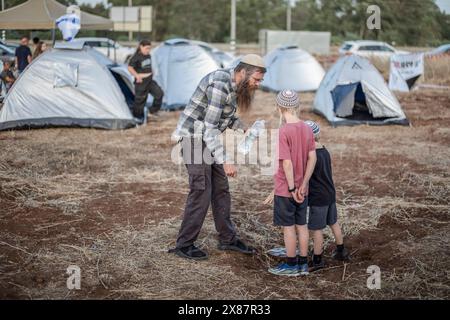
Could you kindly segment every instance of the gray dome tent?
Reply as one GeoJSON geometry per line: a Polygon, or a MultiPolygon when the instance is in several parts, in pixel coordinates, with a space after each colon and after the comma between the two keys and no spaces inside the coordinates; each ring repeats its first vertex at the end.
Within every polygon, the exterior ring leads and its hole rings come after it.
{"type": "Polygon", "coordinates": [[[176,109],[187,105],[190,99],[201,79],[212,71],[219,69],[219,66],[212,56],[205,51],[201,46],[189,40],[183,39],[173,39],[164,42],[152,51],[152,66],[154,74],[154,79],[164,91],[163,105],[163,109],[176,109]]]}
{"type": "Polygon", "coordinates": [[[135,126],[136,122],[131,113],[127,101],[130,105],[134,98],[133,87],[128,78],[120,75],[121,67],[114,65],[112,61],[90,48],[81,46],[76,40],[72,42],[56,44],[55,48],[41,55],[28,66],[10,90],[0,111],[0,130],[19,128],[29,128],[55,126],[65,126],[88,127],[108,129],[122,129],[135,126]]]}
{"type": "Polygon", "coordinates": [[[384,79],[375,67],[365,58],[355,55],[341,57],[329,70],[322,81],[316,94],[313,107],[313,111],[322,115],[333,125],[378,124],[397,124],[408,125],[409,123],[396,97],[389,89],[384,79]]]}
{"type": "Polygon", "coordinates": [[[276,49],[267,54],[264,59],[267,69],[262,85],[261,83],[262,88],[274,91],[279,91],[287,89],[291,89],[297,91],[313,91],[317,90],[325,74],[325,72],[322,67],[312,55],[296,46],[284,46],[276,49]]]}

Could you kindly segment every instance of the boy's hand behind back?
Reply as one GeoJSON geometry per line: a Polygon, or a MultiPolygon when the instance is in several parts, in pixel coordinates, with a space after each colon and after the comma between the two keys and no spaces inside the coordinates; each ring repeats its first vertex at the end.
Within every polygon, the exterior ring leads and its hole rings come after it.
{"type": "Polygon", "coordinates": [[[291,192],[291,194],[296,202],[299,203],[303,203],[303,202],[305,198],[299,191],[299,189],[298,189],[293,192],[291,192]]]}
{"type": "Polygon", "coordinates": [[[308,194],[308,185],[302,184],[300,188],[297,191],[298,195],[301,196],[306,197],[308,194]]]}

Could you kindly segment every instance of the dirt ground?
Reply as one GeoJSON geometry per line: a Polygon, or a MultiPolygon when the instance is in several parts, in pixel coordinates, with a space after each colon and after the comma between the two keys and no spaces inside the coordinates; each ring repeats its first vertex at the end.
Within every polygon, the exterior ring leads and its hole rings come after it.
{"type": "MultiPolygon", "coordinates": [[[[314,119],[322,126],[322,141],[332,154],[334,175],[337,191],[339,218],[353,259],[347,264],[334,262],[329,256],[335,245],[327,230],[325,256],[328,268],[305,277],[287,278],[270,275],[266,269],[278,261],[267,256],[266,251],[283,243],[281,230],[272,226],[272,207],[261,203],[272,188],[271,176],[263,175],[258,165],[239,165],[238,177],[229,181],[232,194],[232,215],[242,238],[257,247],[258,252],[254,257],[219,251],[212,216],[208,214],[198,242],[211,255],[207,261],[189,262],[166,251],[174,245],[188,189],[187,176],[183,167],[172,162],[170,135],[176,125],[179,112],[166,112],[162,118],[143,127],[121,131],[63,128],[0,132],[0,299],[7,299],[343,299],[449,299],[450,237],[450,92],[421,90],[398,96],[412,126],[361,126],[332,128],[324,119],[310,111],[314,95],[309,93],[302,94],[302,119],[314,119]],[[81,268],[81,290],[68,290],[66,270],[72,264],[81,268]],[[381,290],[367,289],[367,267],[375,264],[381,269],[381,290]]],[[[269,128],[278,128],[278,118],[273,107],[274,93],[258,92],[252,113],[242,118],[249,123],[258,118],[266,119],[269,128]]]]}

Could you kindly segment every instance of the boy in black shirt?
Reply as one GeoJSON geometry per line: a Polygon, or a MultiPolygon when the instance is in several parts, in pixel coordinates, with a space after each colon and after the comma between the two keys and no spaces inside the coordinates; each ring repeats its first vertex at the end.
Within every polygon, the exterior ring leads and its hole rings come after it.
{"type": "Polygon", "coordinates": [[[337,214],[335,189],[332,177],[331,160],[329,152],[319,141],[320,127],[314,122],[309,120],[304,122],[310,126],[313,132],[316,143],[316,150],[317,160],[314,171],[309,182],[309,193],[308,197],[309,201],[309,215],[308,228],[313,232],[314,248],[314,252],[312,264],[312,271],[320,269],[324,267],[324,262],[322,258],[323,248],[323,230],[329,225],[334,235],[337,247],[332,253],[332,257],[337,260],[344,261],[349,259],[349,254],[348,249],[344,248],[342,232],[337,220],[337,214]]]}
{"type": "Polygon", "coordinates": [[[161,107],[163,98],[163,91],[152,78],[152,69],[150,52],[151,48],[151,42],[147,40],[142,40],[139,44],[138,48],[135,54],[131,57],[128,68],[129,72],[135,77],[135,99],[133,107],[133,113],[136,118],[144,118],[144,109],[147,99],[149,93],[153,96],[154,100],[149,112],[155,116],[161,107]]]}

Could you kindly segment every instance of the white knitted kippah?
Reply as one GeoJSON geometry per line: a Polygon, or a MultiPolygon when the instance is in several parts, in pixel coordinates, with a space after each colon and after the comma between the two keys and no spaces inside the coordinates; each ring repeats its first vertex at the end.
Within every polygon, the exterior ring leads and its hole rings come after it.
{"type": "Polygon", "coordinates": [[[295,91],[291,90],[284,90],[279,92],[276,98],[277,105],[281,107],[288,108],[295,108],[299,107],[300,103],[300,99],[298,94],[295,91]]]}

